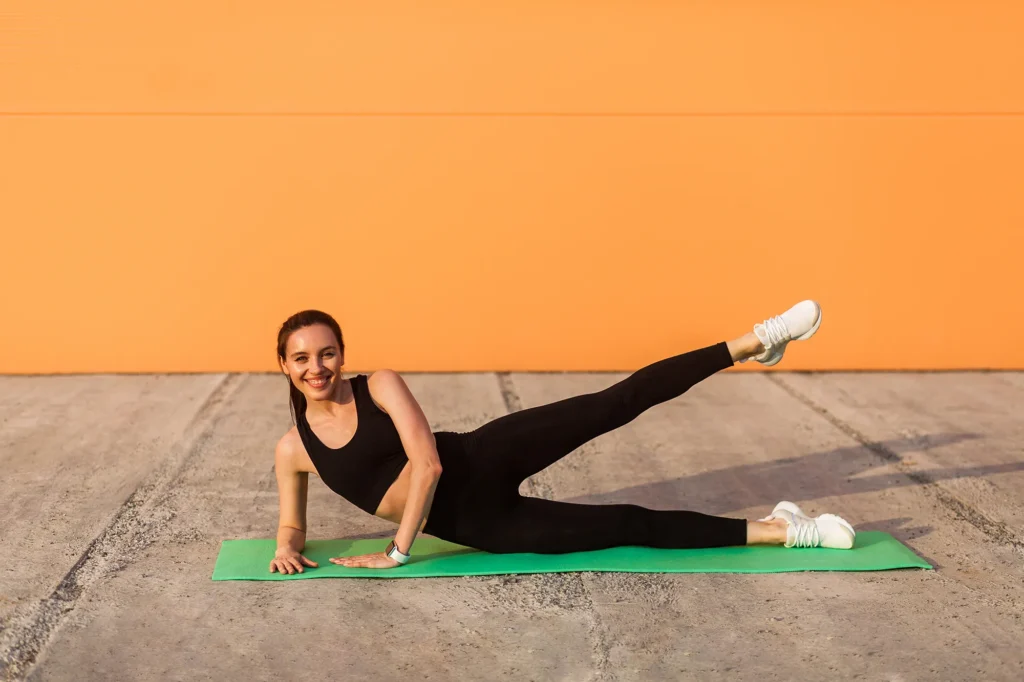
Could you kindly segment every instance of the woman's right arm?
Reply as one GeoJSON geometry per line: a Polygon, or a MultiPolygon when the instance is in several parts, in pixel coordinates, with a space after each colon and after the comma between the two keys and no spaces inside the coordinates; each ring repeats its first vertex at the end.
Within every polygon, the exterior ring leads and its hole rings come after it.
{"type": "Polygon", "coordinates": [[[275,469],[279,492],[280,504],[280,517],[277,538],[277,550],[270,564],[270,572],[290,573],[303,572],[303,565],[317,567],[317,563],[310,560],[301,554],[305,546],[306,532],[306,506],[308,486],[308,473],[297,470],[297,458],[289,445],[288,438],[281,438],[275,450],[275,469]]]}

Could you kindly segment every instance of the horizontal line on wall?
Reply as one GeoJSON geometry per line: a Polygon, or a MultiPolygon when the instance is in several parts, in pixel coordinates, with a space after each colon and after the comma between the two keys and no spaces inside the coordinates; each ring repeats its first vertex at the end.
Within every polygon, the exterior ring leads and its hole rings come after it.
{"type": "Polygon", "coordinates": [[[749,118],[754,117],[800,117],[817,118],[840,117],[864,118],[879,117],[1017,117],[1024,116],[1024,112],[705,112],[683,113],[588,113],[532,112],[410,112],[403,113],[391,112],[0,112],[3,117],[29,116],[36,117],[218,117],[350,117],[355,118],[388,117],[538,117],[648,118],[700,118],[723,117],[749,118]]]}

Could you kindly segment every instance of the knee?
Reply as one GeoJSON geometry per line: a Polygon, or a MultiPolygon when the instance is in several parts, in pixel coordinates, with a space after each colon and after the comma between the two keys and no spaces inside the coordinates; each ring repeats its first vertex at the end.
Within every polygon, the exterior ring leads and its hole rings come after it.
{"type": "Polygon", "coordinates": [[[652,510],[635,504],[621,504],[622,512],[620,515],[621,527],[619,529],[623,536],[636,540],[648,540],[652,531],[651,514],[652,510]]]}
{"type": "Polygon", "coordinates": [[[520,552],[525,550],[518,549],[513,547],[506,541],[494,535],[481,535],[481,536],[463,539],[460,543],[468,547],[493,554],[503,554],[520,552]]]}
{"type": "Polygon", "coordinates": [[[511,553],[515,551],[505,534],[499,529],[490,524],[476,523],[472,527],[460,529],[458,543],[471,548],[495,554],[511,553]]]}
{"type": "Polygon", "coordinates": [[[628,383],[622,383],[606,389],[607,394],[604,398],[602,406],[604,419],[611,428],[618,428],[634,420],[644,411],[645,407],[638,399],[635,387],[628,383]]]}

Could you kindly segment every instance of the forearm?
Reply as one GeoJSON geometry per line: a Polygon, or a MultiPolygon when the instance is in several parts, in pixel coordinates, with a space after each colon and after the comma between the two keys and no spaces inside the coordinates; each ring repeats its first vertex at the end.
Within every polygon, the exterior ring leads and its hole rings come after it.
{"type": "Polygon", "coordinates": [[[440,470],[429,467],[418,467],[413,469],[411,473],[409,491],[399,528],[395,537],[395,541],[400,551],[407,554],[411,552],[412,545],[428,509],[430,508],[440,475],[440,470]]]}
{"type": "Polygon", "coordinates": [[[304,548],[306,535],[304,531],[288,526],[279,526],[277,538],[277,549],[289,548],[297,552],[302,552],[304,548]]]}

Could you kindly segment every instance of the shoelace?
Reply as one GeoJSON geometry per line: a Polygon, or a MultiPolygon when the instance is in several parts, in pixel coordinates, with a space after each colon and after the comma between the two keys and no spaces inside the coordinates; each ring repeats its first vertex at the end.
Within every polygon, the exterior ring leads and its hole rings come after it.
{"type": "Polygon", "coordinates": [[[791,340],[791,336],[787,326],[780,316],[775,316],[766,319],[762,326],[763,326],[771,348],[774,348],[791,340]]]}
{"type": "Polygon", "coordinates": [[[805,519],[795,516],[793,525],[795,538],[794,547],[818,547],[820,543],[820,538],[818,529],[814,519],[805,519]]]}

